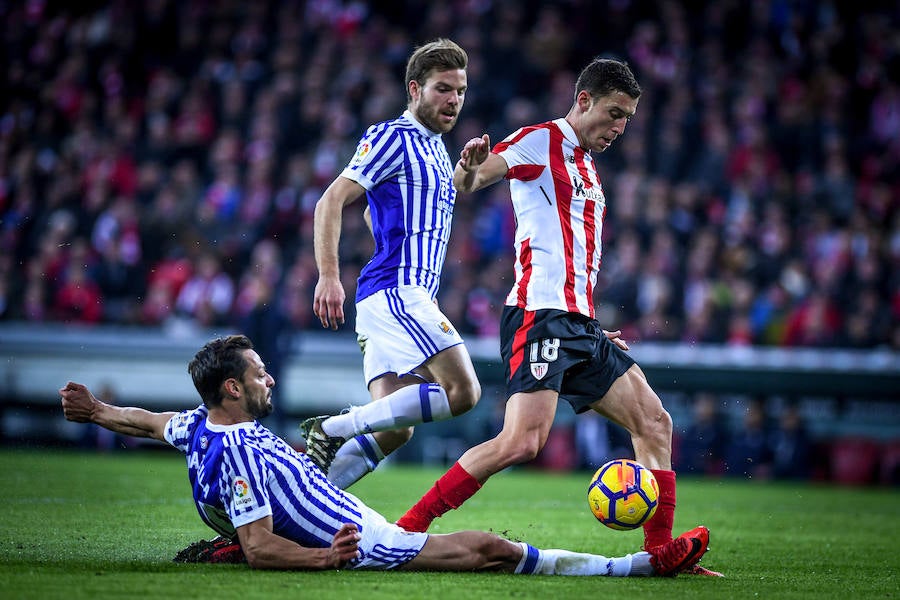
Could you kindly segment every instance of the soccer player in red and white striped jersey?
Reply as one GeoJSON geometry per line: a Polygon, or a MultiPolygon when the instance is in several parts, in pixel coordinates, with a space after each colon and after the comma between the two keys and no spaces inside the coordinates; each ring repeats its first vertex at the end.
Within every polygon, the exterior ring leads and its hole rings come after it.
{"type": "Polygon", "coordinates": [[[506,300],[501,323],[501,353],[505,362],[508,398],[502,431],[495,437],[467,451],[397,523],[408,530],[425,531],[432,520],[471,497],[491,475],[509,466],[533,460],[547,441],[559,397],[567,401],[577,413],[593,410],[630,431],[636,460],[652,470],[660,486],[660,502],[656,515],[644,525],[644,548],[656,548],[672,539],[675,504],[675,475],[671,465],[672,420],[639,367],[626,352],[628,346],[616,332],[605,332],[594,318],[593,292],[601,257],[601,234],[606,200],[591,152],[603,152],[622,134],[637,108],[641,89],[628,65],[612,59],[594,59],[577,79],[573,106],[565,117],[519,129],[491,149],[488,135],[468,141],[455,168],[454,183],[460,192],[472,192],[507,178],[516,219],[516,280],[506,300]]]}

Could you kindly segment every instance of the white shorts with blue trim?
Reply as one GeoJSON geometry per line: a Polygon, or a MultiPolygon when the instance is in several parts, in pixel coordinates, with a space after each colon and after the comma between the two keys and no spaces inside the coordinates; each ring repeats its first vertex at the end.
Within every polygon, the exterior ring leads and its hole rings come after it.
{"type": "Polygon", "coordinates": [[[359,543],[359,549],[362,557],[350,562],[349,567],[353,569],[368,570],[390,570],[401,566],[418,556],[427,541],[429,534],[425,533],[407,532],[395,524],[389,522],[380,514],[366,506],[362,512],[362,521],[360,529],[361,539],[359,543]]]}
{"type": "Polygon", "coordinates": [[[364,373],[367,386],[373,379],[388,373],[395,373],[401,376],[408,374],[439,352],[464,342],[448,318],[442,313],[424,288],[411,286],[380,290],[357,303],[356,330],[359,342],[364,354],[364,373]]]}

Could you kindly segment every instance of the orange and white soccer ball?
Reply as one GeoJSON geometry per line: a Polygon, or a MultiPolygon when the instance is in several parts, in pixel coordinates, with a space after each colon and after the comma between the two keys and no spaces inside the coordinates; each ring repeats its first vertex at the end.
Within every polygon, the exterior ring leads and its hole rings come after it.
{"type": "Polygon", "coordinates": [[[630,530],[642,526],[654,515],[658,505],[659,490],[657,482],[651,471],[634,461],[626,459],[617,459],[604,464],[592,476],[588,491],[588,502],[592,513],[604,525],[616,530],[630,530]]]}

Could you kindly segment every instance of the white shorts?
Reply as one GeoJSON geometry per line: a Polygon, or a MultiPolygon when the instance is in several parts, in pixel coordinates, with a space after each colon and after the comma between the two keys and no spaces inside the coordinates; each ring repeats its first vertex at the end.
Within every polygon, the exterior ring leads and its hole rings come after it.
{"type": "Polygon", "coordinates": [[[399,287],[378,291],[357,303],[356,330],[360,346],[364,354],[364,373],[366,384],[387,373],[395,373],[401,376],[408,374],[439,352],[464,342],[447,317],[442,313],[423,287],[399,287]]]}
{"type": "Polygon", "coordinates": [[[426,533],[407,532],[395,524],[389,522],[380,514],[366,506],[362,512],[361,537],[359,548],[362,558],[350,562],[349,567],[353,569],[366,570],[390,570],[401,566],[414,559],[420,553],[430,535],[426,533]]]}

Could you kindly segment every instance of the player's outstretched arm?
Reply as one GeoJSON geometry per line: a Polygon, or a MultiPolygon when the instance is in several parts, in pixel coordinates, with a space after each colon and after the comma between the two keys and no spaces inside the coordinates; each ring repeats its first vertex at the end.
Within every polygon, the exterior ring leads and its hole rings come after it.
{"type": "Polygon", "coordinates": [[[167,423],[177,413],[173,412],[154,412],[135,407],[119,407],[99,401],[86,386],[71,381],[59,390],[64,415],[70,421],[86,423],[94,423],[112,431],[125,435],[149,438],[165,441],[164,430],[167,423]]]}
{"type": "Polygon", "coordinates": [[[454,172],[454,185],[460,192],[472,192],[496,183],[506,175],[508,168],[505,160],[498,155],[490,153],[490,142],[488,134],[484,134],[481,138],[474,138],[467,142],[460,154],[460,159],[457,163],[454,172]]]}
{"type": "Polygon", "coordinates": [[[339,176],[326,190],[316,205],[314,216],[314,251],[319,277],[314,293],[313,310],[324,328],[336,329],[344,323],[343,305],[346,295],[340,280],[339,261],[338,251],[342,222],[342,212],[344,207],[359,198],[366,190],[355,181],[339,176]]]}
{"type": "Polygon", "coordinates": [[[274,533],[271,515],[250,523],[238,527],[237,532],[242,550],[250,566],[256,569],[291,570],[325,570],[342,568],[351,560],[359,556],[358,543],[361,537],[355,524],[344,524],[336,533],[329,548],[307,548],[274,533]]]}

